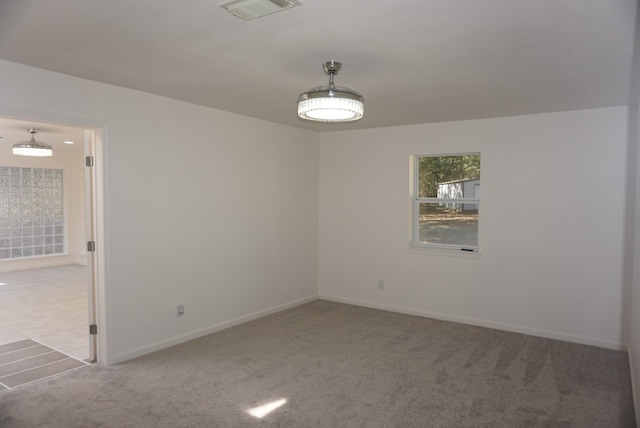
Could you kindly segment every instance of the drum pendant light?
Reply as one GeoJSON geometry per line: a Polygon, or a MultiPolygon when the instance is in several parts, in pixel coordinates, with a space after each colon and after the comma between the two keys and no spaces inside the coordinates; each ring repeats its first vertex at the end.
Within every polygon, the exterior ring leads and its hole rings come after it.
{"type": "Polygon", "coordinates": [[[31,140],[18,143],[13,146],[12,152],[14,155],[27,156],[47,157],[52,156],[53,152],[52,147],[45,143],[35,141],[35,135],[39,130],[35,128],[31,128],[27,131],[31,134],[31,140]]]}
{"type": "Polygon", "coordinates": [[[325,72],[330,78],[328,86],[319,86],[301,94],[298,98],[298,116],[303,119],[307,120],[325,122],[344,122],[360,120],[363,116],[364,110],[364,99],[362,95],[351,89],[334,85],[334,76],[339,73],[342,65],[340,62],[328,61],[323,64],[323,68],[325,72]]]}

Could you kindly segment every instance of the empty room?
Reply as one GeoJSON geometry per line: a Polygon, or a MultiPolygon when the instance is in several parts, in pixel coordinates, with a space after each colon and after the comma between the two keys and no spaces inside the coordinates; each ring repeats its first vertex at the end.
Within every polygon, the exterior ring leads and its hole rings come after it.
{"type": "MultiPolygon", "coordinates": [[[[76,354],[39,336],[25,334],[0,344],[0,427],[205,427],[268,426],[291,427],[635,427],[640,413],[640,48],[638,44],[638,6],[636,0],[480,0],[387,2],[319,0],[155,1],[4,0],[0,4],[0,173],[0,252],[0,334],[15,323],[13,294],[20,289],[20,276],[37,267],[81,270],[86,279],[82,297],[64,298],[87,302],[85,348],[76,354]],[[61,201],[43,202],[41,221],[35,196],[54,192],[36,186],[36,175],[62,176],[61,201]],[[47,372],[47,364],[24,350],[44,347],[69,359],[61,373],[47,372]],[[71,166],[66,165],[65,131],[78,133],[71,166]],[[44,250],[35,244],[41,230],[44,250]]],[[[61,283],[50,279],[38,291],[51,296],[61,283]]]]}

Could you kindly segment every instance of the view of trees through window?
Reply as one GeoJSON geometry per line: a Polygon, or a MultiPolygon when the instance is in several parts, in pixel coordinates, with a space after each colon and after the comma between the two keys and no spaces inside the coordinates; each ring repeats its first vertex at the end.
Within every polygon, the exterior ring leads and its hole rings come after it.
{"type": "Polygon", "coordinates": [[[418,197],[423,198],[433,198],[438,197],[437,191],[440,183],[448,182],[465,179],[480,178],[480,155],[474,154],[470,155],[450,156],[425,156],[419,158],[419,176],[418,197]]]}
{"type": "Polygon", "coordinates": [[[480,154],[464,154],[447,156],[419,156],[416,162],[416,210],[414,226],[414,244],[432,246],[444,246],[477,251],[478,243],[478,217],[480,197],[480,154]]]}

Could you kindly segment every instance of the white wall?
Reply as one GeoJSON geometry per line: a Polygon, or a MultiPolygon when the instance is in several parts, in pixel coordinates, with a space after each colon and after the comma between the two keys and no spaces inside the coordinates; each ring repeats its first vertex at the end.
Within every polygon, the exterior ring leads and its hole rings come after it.
{"type": "Polygon", "coordinates": [[[628,163],[629,169],[627,194],[629,200],[627,212],[627,235],[628,239],[627,252],[625,260],[625,283],[627,287],[627,329],[629,346],[628,348],[634,395],[635,412],[637,425],[640,426],[640,168],[640,28],[640,7],[636,12],[636,33],[634,51],[634,62],[632,72],[630,97],[628,163]]]}
{"type": "Polygon", "coordinates": [[[323,134],[320,138],[320,296],[328,299],[470,323],[613,348],[622,347],[622,276],[626,165],[627,107],[611,108],[323,134]],[[451,154],[480,151],[482,188],[479,237],[480,256],[453,257],[434,252],[408,252],[410,232],[409,155],[451,154]],[[379,292],[376,280],[385,280],[385,289],[379,292]]]}
{"type": "Polygon", "coordinates": [[[629,283],[629,289],[628,324],[629,344],[628,348],[634,393],[634,400],[637,423],[640,427],[640,174],[638,170],[640,163],[640,116],[640,110],[637,103],[630,108],[629,122],[630,146],[629,154],[633,157],[629,158],[629,165],[633,169],[629,179],[634,181],[629,183],[631,195],[628,210],[629,221],[627,225],[627,236],[631,242],[627,249],[629,253],[627,256],[626,279],[629,283]]]}
{"type": "MultiPolygon", "coordinates": [[[[64,209],[67,240],[67,254],[48,257],[37,257],[12,260],[0,260],[0,272],[5,272],[71,264],[86,264],[86,249],[83,245],[85,233],[84,204],[84,170],[82,141],[76,143],[81,147],[67,148],[54,151],[54,156],[46,158],[37,158],[12,155],[12,146],[19,141],[12,142],[3,140],[0,146],[0,166],[63,169],[63,190],[65,197],[65,205],[64,209]]],[[[25,128],[24,140],[28,140],[30,137],[25,128]]],[[[36,137],[37,140],[46,142],[46,137],[36,137]]]]}
{"type": "Polygon", "coordinates": [[[104,130],[104,177],[106,217],[106,287],[109,349],[106,363],[117,362],[180,342],[259,315],[317,297],[318,259],[318,136],[314,133],[130,90],[0,61],[0,113],[102,126],[104,130]],[[178,320],[175,313],[178,302],[184,304],[186,315],[178,320]]]}
{"type": "Polygon", "coordinates": [[[625,289],[624,322],[625,338],[628,344],[628,350],[632,385],[633,389],[636,424],[640,427],[640,169],[640,36],[640,8],[636,8],[636,33],[634,49],[634,59],[631,78],[628,126],[627,179],[627,205],[625,231],[626,242],[625,249],[624,281],[625,289]]]}

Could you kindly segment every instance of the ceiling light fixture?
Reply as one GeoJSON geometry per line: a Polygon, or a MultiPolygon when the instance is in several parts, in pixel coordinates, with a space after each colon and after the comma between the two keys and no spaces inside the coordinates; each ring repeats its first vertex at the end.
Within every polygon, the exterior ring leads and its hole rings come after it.
{"type": "Polygon", "coordinates": [[[31,141],[26,141],[13,145],[13,149],[12,153],[15,155],[45,157],[52,156],[53,152],[52,147],[44,143],[35,141],[35,135],[39,130],[35,128],[31,128],[27,131],[31,134],[31,141]]]}
{"type": "Polygon", "coordinates": [[[220,4],[220,6],[235,16],[246,20],[250,20],[274,13],[300,5],[301,3],[296,0],[235,0],[228,3],[220,4]]]}
{"type": "Polygon", "coordinates": [[[342,66],[341,62],[329,61],[323,64],[323,69],[330,79],[328,86],[319,86],[301,94],[298,98],[298,116],[303,119],[314,121],[329,122],[338,122],[355,121],[363,118],[364,108],[364,99],[362,95],[351,89],[334,85],[334,75],[338,74],[342,66]]]}

